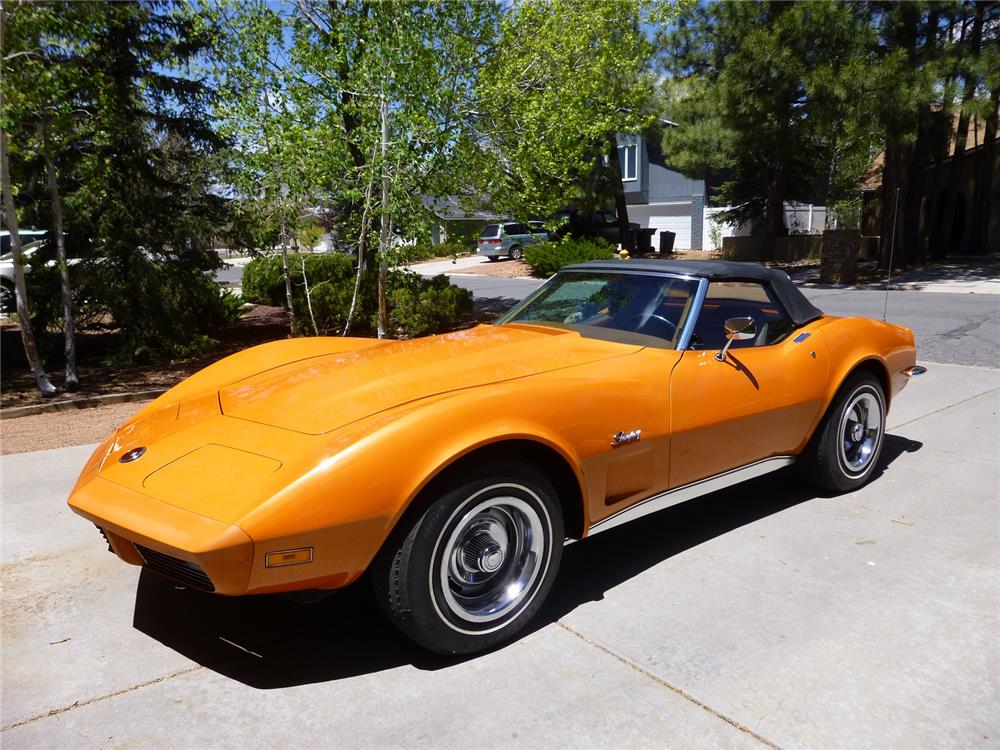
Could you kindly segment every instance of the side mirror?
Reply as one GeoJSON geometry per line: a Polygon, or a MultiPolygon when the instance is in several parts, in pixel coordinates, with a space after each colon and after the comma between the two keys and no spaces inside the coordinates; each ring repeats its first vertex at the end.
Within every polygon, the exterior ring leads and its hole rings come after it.
{"type": "Polygon", "coordinates": [[[753,339],[756,335],[756,324],[752,317],[739,317],[725,320],[724,327],[727,341],[723,348],[715,357],[719,361],[725,361],[726,355],[729,348],[733,341],[753,339]]]}

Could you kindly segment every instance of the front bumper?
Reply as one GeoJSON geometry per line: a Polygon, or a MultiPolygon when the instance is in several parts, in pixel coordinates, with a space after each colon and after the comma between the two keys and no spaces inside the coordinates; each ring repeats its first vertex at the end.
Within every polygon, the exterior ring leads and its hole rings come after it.
{"type": "Polygon", "coordinates": [[[75,491],[69,502],[74,511],[91,521],[103,531],[113,552],[127,562],[148,567],[192,587],[227,595],[238,595],[247,592],[253,560],[254,548],[251,538],[239,527],[214,520],[154,499],[98,477],[95,477],[75,491]],[[198,580],[199,569],[209,583],[198,580]]]}
{"type": "Polygon", "coordinates": [[[482,246],[477,246],[477,255],[484,256],[501,256],[509,254],[509,248],[501,244],[496,245],[482,246]]]}

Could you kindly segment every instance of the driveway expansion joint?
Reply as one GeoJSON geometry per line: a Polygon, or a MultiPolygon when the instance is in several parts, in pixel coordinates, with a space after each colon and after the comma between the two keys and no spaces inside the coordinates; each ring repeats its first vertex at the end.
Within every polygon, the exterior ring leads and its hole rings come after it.
{"type": "Polygon", "coordinates": [[[961,400],[901,423],[895,424],[888,428],[895,431],[902,427],[915,423],[928,417],[936,415],[955,407],[962,405],[986,395],[1000,391],[1000,387],[995,387],[961,400]]]}
{"type": "Polygon", "coordinates": [[[683,689],[674,685],[631,659],[590,638],[580,631],[558,619],[556,624],[589,645],[601,651],[674,693],[685,700],[704,710],[714,716],[773,750],[781,750],[780,746],[750,728],[737,720],[708,705],[683,689]]]}
{"type": "Polygon", "coordinates": [[[198,665],[181,670],[107,694],[98,696],[81,701],[77,701],[72,704],[52,709],[46,712],[9,724],[0,726],[0,733],[31,724],[40,720],[60,715],[72,710],[90,705],[108,699],[116,697],[181,676],[204,669],[203,665],[198,665]]]}

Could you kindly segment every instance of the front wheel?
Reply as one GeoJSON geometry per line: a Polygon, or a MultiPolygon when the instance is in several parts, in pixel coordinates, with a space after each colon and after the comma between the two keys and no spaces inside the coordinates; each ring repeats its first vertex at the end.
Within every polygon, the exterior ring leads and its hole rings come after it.
{"type": "Polygon", "coordinates": [[[530,467],[498,461],[477,468],[474,474],[459,475],[425,511],[408,522],[386,546],[373,568],[373,581],[380,604],[396,626],[421,646],[441,654],[477,653],[511,640],[536,615],[552,585],[561,560],[564,535],[562,516],[554,489],[544,476],[530,467]]]}
{"type": "Polygon", "coordinates": [[[808,448],[799,461],[799,468],[805,478],[820,489],[835,492],[848,492],[861,486],[869,479],[879,460],[884,438],[886,416],[885,395],[881,383],[870,373],[862,372],[850,376],[839,390],[808,448]]]}

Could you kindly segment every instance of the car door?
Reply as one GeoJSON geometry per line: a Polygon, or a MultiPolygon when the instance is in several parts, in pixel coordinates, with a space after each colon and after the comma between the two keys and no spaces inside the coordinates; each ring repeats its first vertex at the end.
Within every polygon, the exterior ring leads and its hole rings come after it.
{"type": "Polygon", "coordinates": [[[747,282],[712,282],[696,323],[690,346],[672,371],[670,383],[671,430],[670,487],[677,487],[770,457],[797,453],[819,416],[828,377],[829,357],[823,336],[795,330],[773,293],[764,284],[747,282]],[[752,317],[756,323],[754,339],[733,342],[723,362],[716,359],[725,342],[724,321],[734,317],[752,317]]]}

